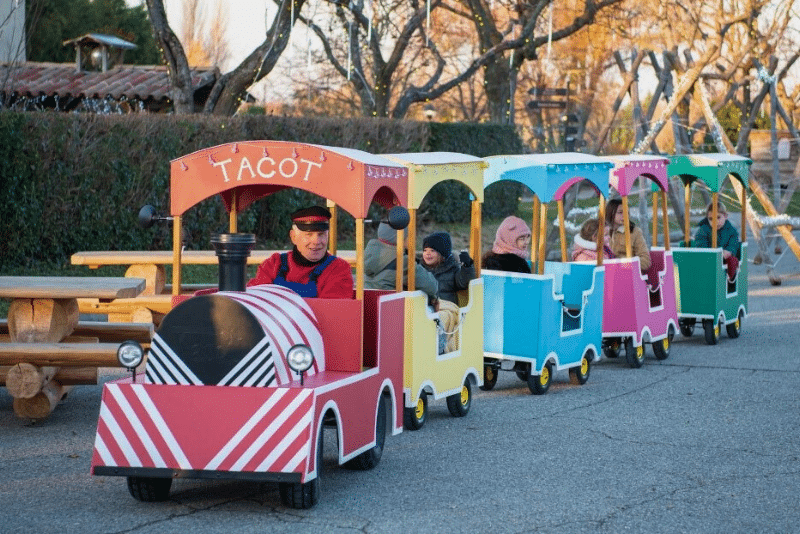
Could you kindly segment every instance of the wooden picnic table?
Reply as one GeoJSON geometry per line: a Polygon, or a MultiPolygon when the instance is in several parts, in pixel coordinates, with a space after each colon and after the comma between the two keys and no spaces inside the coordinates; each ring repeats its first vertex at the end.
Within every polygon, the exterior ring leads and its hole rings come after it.
{"type": "MultiPolygon", "coordinates": [[[[69,337],[79,325],[78,298],[89,298],[107,302],[120,298],[135,298],[145,289],[145,280],[141,278],[107,277],[56,277],[0,276],[0,298],[11,298],[7,321],[2,321],[3,339],[7,336],[9,342],[0,342],[0,379],[14,399],[14,410],[17,415],[24,418],[40,419],[48,416],[68,390],[68,384],[97,383],[97,365],[116,366],[116,349],[120,343],[100,343],[99,337],[87,336],[69,337]],[[61,372],[62,365],[69,369],[61,372]]],[[[147,340],[152,332],[152,325],[140,325],[139,329],[147,340]]]]}

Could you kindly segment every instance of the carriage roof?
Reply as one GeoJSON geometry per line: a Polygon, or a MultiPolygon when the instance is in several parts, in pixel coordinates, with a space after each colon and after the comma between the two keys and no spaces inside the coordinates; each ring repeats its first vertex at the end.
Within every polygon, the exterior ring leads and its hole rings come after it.
{"type": "Polygon", "coordinates": [[[704,182],[712,192],[719,192],[726,177],[730,174],[740,181],[744,187],[749,187],[749,166],[753,160],[742,156],[729,154],[710,153],[705,154],[675,155],[670,157],[670,164],[668,168],[669,176],[679,176],[684,184],[688,185],[697,180],[704,182]]]}
{"type": "Polygon", "coordinates": [[[526,185],[543,203],[561,199],[566,191],[572,185],[583,180],[589,181],[601,195],[608,197],[609,171],[614,166],[611,162],[592,155],[579,153],[557,153],[551,154],[496,156],[485,158],[489,166],[485,175],[484,188],[500,180],[512,180],[526,185]]]}
{"type": "Polygon", "coordinates": [[[428,192],[437,184],[447,180],[453,180],[465,185],[473,196],[481,202],[483,201],[483,189],[484,171],[486,164],[484,160],[471,155],[449,152],[431,152],[427,153],[413,153],[391,154],[383,155],[388,159],[404,166],[408,169],[408,196],[407,207],[411,209],[419,208],[422,201],[428,192]]]}
{"type": "Polygon", "coordinates": [[[406,205],[408,194],[408,168],[386,158],[358,150],[293,142],[260,140],[229,143],[204,149],[171,161],[171,214],[176,217],[206,198],[220,194],[227,209],[240,211],[256,200],[280,190],[291,187],[314,193],[335,203],[357,218],[365,218],[371,201],[375,201],[387,208],[396,205],[406,205]]]}
{"type": "Polygon", "coordinates": [[[622,196],[628,196],[635,181],[639,176],[644,176],[652,180],[654,185],[664,191],[668,191],[668,181],[667,168],[669,161],[666,157],[653,155],[613,155],[602,157],[615,165],[609,179],[610,185],[622,196]]]}

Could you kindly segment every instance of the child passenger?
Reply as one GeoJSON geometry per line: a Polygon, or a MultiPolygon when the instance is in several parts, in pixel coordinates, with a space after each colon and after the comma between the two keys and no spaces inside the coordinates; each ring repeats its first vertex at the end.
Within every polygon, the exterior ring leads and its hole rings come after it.
{"type": "Polygon", "coordinates": [[[528,262],[530,255],[531,232],[524,220],[513,215],[505,218],[497,229],[496,236],[491,250],[482,257],[482,265],[484,269],[526,273],[530,274],[531,270],[528,262]]]}
{"type": "MultiPolygon", "coordinates": [[[[738,232],[728,220],[728,214],[724,204],[717,202],[717,220],[713,223],[717,233],[717,246],[722,248],[723,261],[726,266],[729,280],[734,280],[738,269],[741,243],[738,236],[738,232]]],[[[712,216],[713,202],[707,206],[707,217],[700,221],[694,239],[693,246],[707,248],[712,247],[712,216]]]]}
{"type": "MultiPolygon", "coordinates": [[[[624,216],[621,199],[611,199],[606,206],[606,221],[610,226],[610,248],[615,257],[626,257],[626,250],[624,232],[624,216]]],[[[648,247],[643,234],[640,228],[636,227],[631,220],[629,223],[633,256],[640,257],[640,270],[647,271],[651,264],[651,260],[648,247]]]]}
{"type": "MultiPolygon", "coordinates": [[[[599,227],[598,219],[587,219],[583,224],[579,233],[575,235],[574,239],[572,255],[572,261],[588,261],[597,259],[597,234],[599,227]]],[[[609,239],[609,225],[604,225],[603,257],[607,259],[615,257],[608,245],[609,239]]]]}

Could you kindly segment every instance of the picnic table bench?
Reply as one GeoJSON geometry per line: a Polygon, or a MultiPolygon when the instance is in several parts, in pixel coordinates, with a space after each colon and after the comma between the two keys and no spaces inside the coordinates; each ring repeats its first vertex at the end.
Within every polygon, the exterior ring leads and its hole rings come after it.
{"type": "Polygon", "coordinates": [[[109,277],[52,277],[0,276],[0,298],[11,299],[7,320],[0,321],[0,385],[5,386],[14,399],[14,412],[22,418],[41,419],[48,416],[73,384],[97,384],[97,367],[118,367],[116,352],[121,341],[132,339],[147,344],[153,337],[153,324],[122,324],[79,321],[78,299],[86,298],[107,302],[122,298],[135,298],[144,290],[145,280],[141,278],[109,277]]]}

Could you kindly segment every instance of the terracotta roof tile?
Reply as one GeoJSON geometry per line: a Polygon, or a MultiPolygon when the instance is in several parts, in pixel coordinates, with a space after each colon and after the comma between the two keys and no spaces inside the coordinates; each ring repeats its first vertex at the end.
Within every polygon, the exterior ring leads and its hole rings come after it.
{"type": "MultiPolygon", "coordinates": [[[[74,64],[30,63],[20,64],[0,64],[0,93],[8,89],[17,94],[32,97],[57,95],[61,98],[68,97],[103,98],[109,95],[115,99],[125,98],[146,100],[150,99],[159,100],[167,97],[170,90],[170,84],[166,66],[119,66],[105,72],[87,71],[77,72],[74,64]]],[[[218,68],[197,68],[192,70],[192,82],[196,89],[213,84],[219,75],[218,68]]]]}

